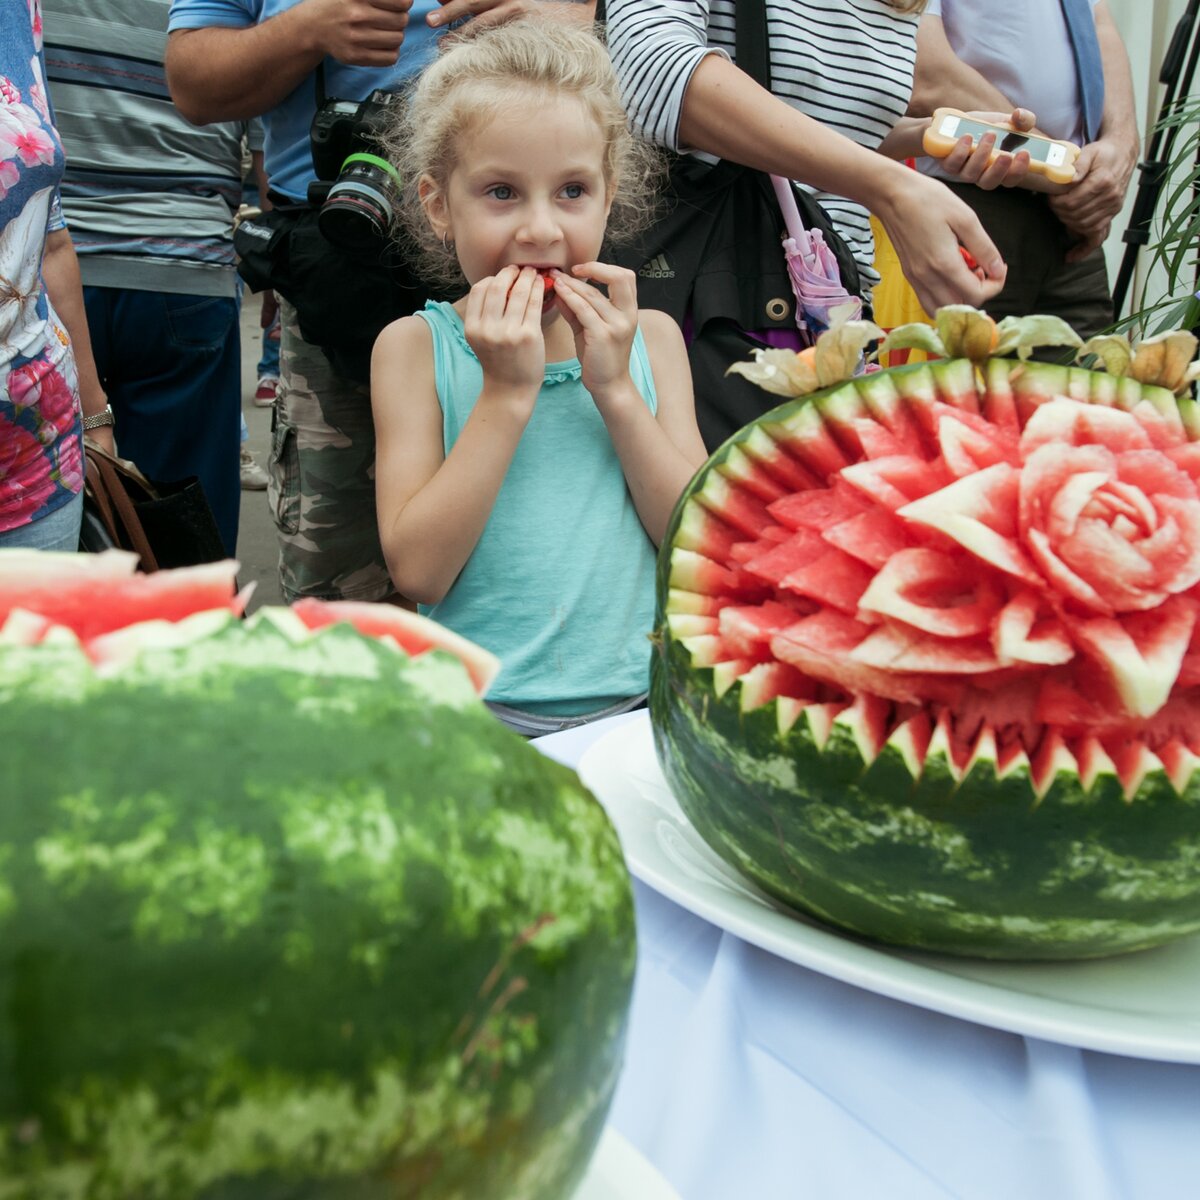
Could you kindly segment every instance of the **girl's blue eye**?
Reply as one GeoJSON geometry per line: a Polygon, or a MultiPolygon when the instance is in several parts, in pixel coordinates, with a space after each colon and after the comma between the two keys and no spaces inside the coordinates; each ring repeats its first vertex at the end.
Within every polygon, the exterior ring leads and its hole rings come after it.
{"type": "Polygon", "coordinates": [[[489,189],[489,194],[494,198],[502,201],[512,199],[513,191],[508,185],[496,185],[489,189]]]}
{"type": "Polygon", "coordinates": [[[569,184],[564,189],[564,193],[568,199],[578,199],[582,197],[584,193],[584,189],[583,185],[577,184],[569,184]]]}

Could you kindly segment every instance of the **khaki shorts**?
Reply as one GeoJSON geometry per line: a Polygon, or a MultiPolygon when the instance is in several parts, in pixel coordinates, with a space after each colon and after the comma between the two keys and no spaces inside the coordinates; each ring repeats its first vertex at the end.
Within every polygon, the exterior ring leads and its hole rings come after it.
{"type": "Polygon", "coordinates": [[[281,590],[287,603],[300,598],[379,600],[395,593],[384,562],[377,526],[374,477],[375,435],[368,388],[337,376],[322,351],[301,339],[294,307],[281,300],[281,379],[275,411],[268,497],[279,538],[281,590]]]}

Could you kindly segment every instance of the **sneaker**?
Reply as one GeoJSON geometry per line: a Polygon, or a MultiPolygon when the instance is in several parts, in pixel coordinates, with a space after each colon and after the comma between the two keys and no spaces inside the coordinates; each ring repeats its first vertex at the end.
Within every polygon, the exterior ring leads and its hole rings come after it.
{"type": "Polygon", "coordinates": [[[269,407],[275,403],[279,381],[278,377],[272,376],[262,376],[258,380],[254,397],[254,404],[258,407],[269,407]]]}
{"type": "Polygon", "coordinates": [[[265,490],[268,486],[269,480],[266,472],[257,462],[249,450],[242,448],[240,454],[240,467],[241,487],[246,490],[265,490]]]}

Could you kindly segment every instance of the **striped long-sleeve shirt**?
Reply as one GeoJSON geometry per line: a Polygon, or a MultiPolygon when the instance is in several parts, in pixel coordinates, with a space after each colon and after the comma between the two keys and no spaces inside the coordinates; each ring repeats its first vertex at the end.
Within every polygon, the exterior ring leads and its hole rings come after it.
{"type": "Polygon", "coordinates": [[[233,296],[236,286],[231,222],[241,197],[243,121],[194,127],[173,107],[163,70],[169,0],[113,0],[81,6],[77,0],[43,0],[46,60],[52,101],[68,159],[61,194],[85,284],[198,295],[233,296]]]}
{"type": "MultiPolygon", "coordinates": [[[[880,0],[766,0],[773,94],[822,124],[864,146],[875,148],[905,111],[910,96],[915,55],[916,15],[901,15],[880,0]]],[[[633,125],[644,138],[680,150],[679,127],[684,95],[693,72],[706,54],[719,53],[735,61],[735,0],[607,0],[609,43],[633,125]]],[[[813,190],[856,257],[866,283],[878,281],[872,268],[873,246],[866,209],[851,201],[813,190]]]]}

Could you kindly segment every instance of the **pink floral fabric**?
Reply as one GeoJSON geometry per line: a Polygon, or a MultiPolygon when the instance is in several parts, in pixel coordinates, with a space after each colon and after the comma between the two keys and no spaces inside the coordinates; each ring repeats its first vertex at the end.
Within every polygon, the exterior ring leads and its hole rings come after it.
{"type": "Polygon", "coordinates": [[[42,265],[46,234],[64,227],[57,194],[64,158],[48,104],[41,50],[40,0],[0,0],[0,534],[23,525],[67,503],[82,488],[82,450],[77,377],[69,339],[55,315],[44,288],[42,265]]]}

